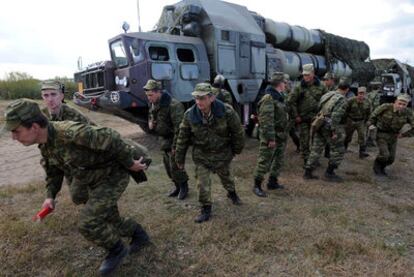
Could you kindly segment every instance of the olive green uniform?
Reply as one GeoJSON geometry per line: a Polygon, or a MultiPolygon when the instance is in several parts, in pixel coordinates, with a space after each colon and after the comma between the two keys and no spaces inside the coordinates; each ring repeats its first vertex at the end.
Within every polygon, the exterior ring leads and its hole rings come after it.
{"type": "Polygon", "coordinates": [[[225,103],[231,105],[233,104],[233,100],[230,92],[225,89],[221,88],[212,87],[212,92],[216,97],[216,98],[225,103]]]}
{"type": "Polygon", "coordinates": [[[348,100],[348,106],[346,124],[346,133],[345,146],[347,147],[352,140],[353,133],[357,130],[358,136],[358,141],[360,148],[360,150],[365,151],[366,145],[366,123],[369,118],[371,111],[371,105],[370,101],[366,98],[360,103],[357,99],[357,97],[353,97],[348,100]]]}

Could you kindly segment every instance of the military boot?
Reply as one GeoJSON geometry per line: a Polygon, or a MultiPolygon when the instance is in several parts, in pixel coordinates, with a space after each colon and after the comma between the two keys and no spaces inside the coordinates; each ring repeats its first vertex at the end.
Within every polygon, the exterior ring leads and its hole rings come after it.
{"type": "Polygon", "coordinates": [[[168,195],[168,197],[177,197],[179,195],[180,189],[179,185],[178,184],[174,182],[175,187],[176,188],[172,190],[168,195]]]}
{"type": "Polygon", "coordinates": [[[337,182],[341,182],[343,180],[342,177],[338,176],[334,171],[337,167],[337,166],[329,164],[327,170],[326,168],[325,176],[327,180],[328,181],[337,182]]]}
{"type": "Polygon", "coordinates": [[[384,176],[383,169],[382,170],[382,165],[376,158],[374,162],[373,169],[374,173],[379,176],[384,176]]]}
{"type": "Polygon", "coordinates": [[[129,253],[135,253],[137,252],[144,247],[150,244],[150,239],[148,235],[145,230],[144,230],[140,224],[138,224],[132,236],[132,238],[129,249],[129,253]]]}
{"type": "Polygon", "coordinates": [[[121,240],[119,240],[109,251],[108,255],[106,256],[99,269],[99,273],[104,276],[109,274],[113,272],[127,255],[128,254],[128,250],[123,244],[121,240]]]}
{"type": "Polygon", "coordinates": [[[187,197],[188,193],[188,185],[187,181],[180,183],[179,188],[180,186],[180,192],[179,190],[178,198],[179,200],[183,200],[187,197]]]}
{"type": "Polygon", "coordinates": [[[271,176],[270,175],[268,181],[267,186],[268,190],[284,189],[284,186],[278,183],[278,181],[277,177],[271,176]]]}
{"type": "Polygon", "coordinates": [[[256,179],[254,181],[253,193],[260,197],[266,197],[266,193],[262,190],[261,186],[262,182],[262,180],[256,179]]]}
{"type": "Polygon", "coordinates": [[[313,174],[313,170],[308,168],[306,168],[304,173],[303,178],[308,180],[313,179],[319,179],[319,177],[314,175],[313,174]]]}
{"type": "Polygon", "coordinates": [[[241,205],[241,201],[236,192],[237,191],[228,191],[227,196],[231,200],[234,205],[241,205]]]}
{"type": "Polygon", "coordinates": [[[372,138],[368,138],[366,143],[368,147],[376,147],[376,143],[375,142],[372,138]]]}
{"type": "Polygon", "coordinates": [[[328,144],[326,144],[324,153],[324,157],[328,159],[330,158],[330,145],[328,144]]]}
{"type": "Polygon", "coordinates": [[[387,172],[385,171],[386,165],[385,163],[380,163],[380,170],[382,174],[382,175],[387,176],[388,176],[387,172]]]}
{"type": "Polygon", "coordinates": [[[366,147],[364,146],[360,146],[359,151],[359,158],[362,159],[363,159],[369,156],[369,155],[366,151],[366,147]]]}
{"type": "Polygon", "coordinates": [[[201,207],[201,211],[200,215],[197,216],[195,220],[196,223],[201,223],[209,220],[209,219],[211,215],[211,205],[204,205],[201,207]]]}

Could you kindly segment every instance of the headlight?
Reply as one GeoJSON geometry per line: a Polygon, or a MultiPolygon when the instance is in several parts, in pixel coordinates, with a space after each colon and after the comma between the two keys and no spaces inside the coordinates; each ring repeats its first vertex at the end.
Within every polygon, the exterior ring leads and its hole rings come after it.
{"type": "Polygon", "coordinates": [[[128,79],[125,75],[123,78],[119,78],[119,76],[117,76],[116,75],[115,80],[116,85],[121,86],[127,87],[128,85],[128,79]]]}

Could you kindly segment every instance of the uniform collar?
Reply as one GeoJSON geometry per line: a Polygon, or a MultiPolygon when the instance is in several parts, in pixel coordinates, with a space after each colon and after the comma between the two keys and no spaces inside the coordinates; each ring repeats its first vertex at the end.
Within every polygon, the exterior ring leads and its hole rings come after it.
{"type": "MultiPolygon", "coordinates": [[[[220,118],[224,116],[225,112],[225,104],[219,100],[217,98],[216,100],[212,102],[211,110],[211,114],[215,119],[215,117],[220,118]]],[[[203,115],[202,113],[199,109],[196,104],[190,108],[189,113],[189,117],[190,119],[193,124],[202,124],[203,122],[203,115]]]]}

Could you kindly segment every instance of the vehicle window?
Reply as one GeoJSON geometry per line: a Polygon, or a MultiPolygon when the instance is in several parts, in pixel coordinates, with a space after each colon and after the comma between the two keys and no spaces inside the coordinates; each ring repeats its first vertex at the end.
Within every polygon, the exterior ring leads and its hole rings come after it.
{"type": "Polygon", "coordinates": [[[182,49],[177,49],[177,57],[179,61],[184,62],[194,62],[195,60],[194,54],[193,50],[189,49],[180,48],[182,49]]]}
{"type": "Polygon", "coordinates": [[[149,55],[152,61],[169,61],[169,55],[168,50],[166,47],[152,46],[150,47],[149,48],[149,55]]]}
{"type": "Polygon", "coordinates": [[[127,57],[125,51],[122,41],[117,41],[111,44],[111,51],[112,59],[116,66],[118,67],[122,67],[127,65],[128,63],[127,57]]]}
{"type": "Polygon", "coordinates": [[[141,50],[140,52],[140,43],[138,39],[134,39],[130,41],[129,49],[132,55],[132,56],[134,63],[137,63],[144,60],[144,56],[142,52],[141,50]]]}
{"type": "Polygon", "coordinates": [[[180,65],[181,71],[180,69],[182,79],[187,80],[197,80],[199,77],[199,70],[197,65],[195,64],[181,64],[181,67],[180,65]]]}
{"type": "Polygon", "coordinates": [[[173,77],[173,69],[171,64],[167,63],[153,63],[151,66],[151,71],[152,77],[156,80],[171,80],[173,77]]]}

